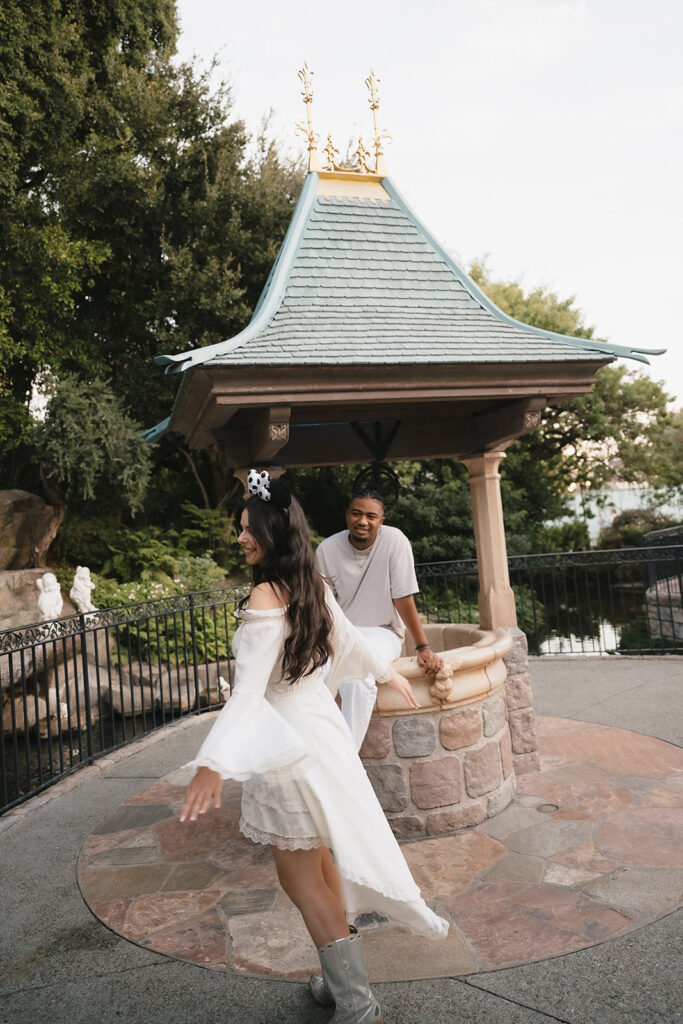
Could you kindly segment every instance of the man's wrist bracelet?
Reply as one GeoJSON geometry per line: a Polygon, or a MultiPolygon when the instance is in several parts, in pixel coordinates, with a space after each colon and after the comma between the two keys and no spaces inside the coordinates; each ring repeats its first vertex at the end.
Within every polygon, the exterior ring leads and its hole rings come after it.
{"type": "Polygon", "coordinates": [[[418,652],[423,649],[431,647],[430,643],[421,643],[423,644],[416,645],[415,649],[417,653],[418,652]]]}

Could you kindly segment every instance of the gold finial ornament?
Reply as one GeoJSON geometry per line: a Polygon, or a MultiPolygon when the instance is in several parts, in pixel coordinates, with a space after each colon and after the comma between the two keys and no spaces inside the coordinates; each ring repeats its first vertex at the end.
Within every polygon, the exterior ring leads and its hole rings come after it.
{"type": "Polygon", "coordinates": [[[323,150],[327,158],[326,167],[330,170],[334,170],[336,165],[335,162],[335,155],[339,157],[339,150],[334,147],[331,136],[332,135],[328,133],[327,144],[323,150]]]}
{"type": "MultiPolygon", "coordinates": [[[[370,92],[370,106],[373,114],[375,167],[369,165],[370,151],[366,149],[362,136],[358,139],[358,146],[353,155],[357,162],[354,166],[344,166],[336,162],[340,152],[334,147],[330,134],[324,149],[326,174],[336,174],[370,176],[378,178],[386,176],[382,145],[383,140],[390,140],[391,136],[385,131],[379,129],[378,117],[379,101],[378,86],[380,81],[371,69],[370,75],[364,81],[370,92]]],[[[306,105],[307,123],[301,122],[296,123],[296,130],[305,136],[308,142],[309,164],[309,171],[321,172],[322,168],[317,149],[319,136],[313,129],[311,111],[313,93],[311,80],[313,75],[306,62],[297,74],[303,85],[302,97],[306,105]]]]}
{"type": "Polygon", "coordinates": [[[377,87],[381,81],[375,76],[374,70],[371,69],[370,76],[364,81],[370,93],[370,98],[369,103],[373,114],[374,134],[374,146],[376,163],[375,172],[377,174],[386,175],[386,170],[383,157],[382,140],[391,140],[391,136],[384,130],[380,131],[378,123],[379,96],[377,87]]]}
{"type": "Polygon", "coordinates": [[[314,73],[310,71],[306,61],[303,66],[298,72],[298,76],[302,82],[304,87],[301,95],[306,105],[307,119],[307,124],[300,122],[296,124],[296,130],[305,136],[308,142],[309,162],[308,171],[319,171],[321,167],[317,151],[317,143],[319,136],[314,132],[312,123],[311,110],[313,95],[311,80],[314,73]]]}
{"type": "Polygon", "coordinates": [[[380,80],[376,78],[373,68],[371,70],[370,75],[366,78],[365,83],[370,92],[370,106],[374,114],[379,108],[379,96],[377,90],[380,80]]]}
{"type": "Polygon", "coordinates": [[[362,173],[374,173],[374,169],[369,166],[367,160],[369,154],[364,145],[362,137],[359,137],[358,146],[353,155],[358,159],[358,170],[362,173]]]}

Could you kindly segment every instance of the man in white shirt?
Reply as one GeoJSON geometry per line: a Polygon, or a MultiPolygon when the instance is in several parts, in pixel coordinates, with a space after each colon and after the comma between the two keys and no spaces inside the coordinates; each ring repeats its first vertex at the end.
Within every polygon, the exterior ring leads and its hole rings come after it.
{"type": "MultiPolygon", "coordinates": [[[[329,581],[344,613],[372,644],[376,651],[390,662],[399,656],[406,629],[415,643],[418,661],[425,673],[434,674],[443,666],[442,659],[432,652],[419,617],[413,596],[419,589],[415,573],[412,549],[406,536],[396,528],[384,525],[384,507],[381,495],[372,490],[362,490],[353,495],[346,512],[347,529],[329,537],[319,545],[316,554],[319,570],[329,581]]],[[[340,689],[342,710],[358,748],[362,743],[376,699],[376,686],[371,676],[363,680],[348,681],[340,689]]]]}

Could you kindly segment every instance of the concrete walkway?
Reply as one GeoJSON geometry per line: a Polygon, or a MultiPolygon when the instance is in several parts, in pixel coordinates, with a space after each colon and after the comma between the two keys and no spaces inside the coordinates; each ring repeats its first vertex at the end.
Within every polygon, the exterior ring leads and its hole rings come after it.
{"type": "MultiPolygon", "coordinates": [[[[76,884],[76,861],[80,848],[102,822],[135,794],[150,787],[193,755],[210,723],[195,718],[164,731],[73,777],[0,820],[3,921],[0,943],[0,1021],[16,1024],[118,1022],[264,1022],[324,1022],[331,1013],[311,1004],[302,985],[204,969],[136,946],[105,928],[89,911],[76,884]]],[[[676,914],[670,914],[655,923],[575,953],[527,965],[451,978],[377,984],[387,1024],[458,1021],[514,1024],[559,1021],[575,1024],[674,1024],[682,1019],[676,914]]],[[[680,718],[680,687],[683,682],[683,659],[546,659],[531,665],[539,713],[617,726],[677,743],[680,718]]]]}

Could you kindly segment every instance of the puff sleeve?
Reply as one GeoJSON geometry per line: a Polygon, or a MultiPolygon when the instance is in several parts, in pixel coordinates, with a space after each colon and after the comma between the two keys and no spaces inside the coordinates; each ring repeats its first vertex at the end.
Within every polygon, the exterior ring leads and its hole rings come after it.
{"type": "Polygon", "coordinates": [[[378,683],[388,682],[392,671],[391,664],[378,656],[366,639],[352,624],[343,613],[330,588],[326,585],[326,599],[333,617],[333,630],[332,635],[334,651],[325,680],[327,686],[334,694],[345,681],[372,675],[378,683]]]}
{"type": "Polygon", "coordinates": [[[281,610],[246,610],[239,613],[242,620],[234,651],[236,657],[235,684],[232,694],[220,713],[196,757],[190,764],[194,768],[205,766],[219,773],[222,779],[232,778],[243,781],[255,775],[271,774],[279,779],[303,775],[306,769],[307,751],[302,738],[265,698],[267,685],[281,659],[285,635],[285,616],[281,610]]]}

